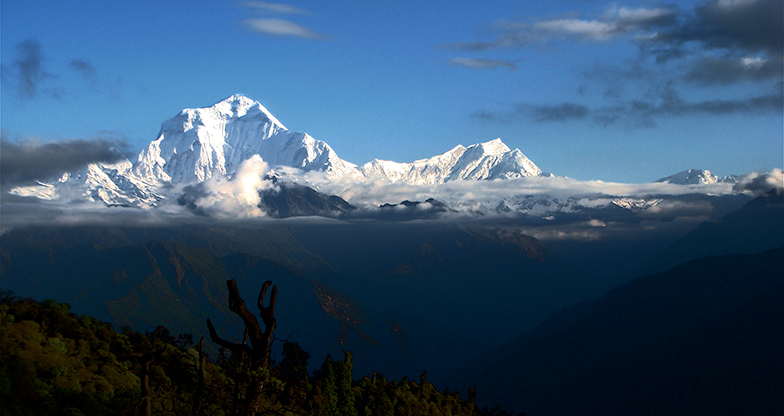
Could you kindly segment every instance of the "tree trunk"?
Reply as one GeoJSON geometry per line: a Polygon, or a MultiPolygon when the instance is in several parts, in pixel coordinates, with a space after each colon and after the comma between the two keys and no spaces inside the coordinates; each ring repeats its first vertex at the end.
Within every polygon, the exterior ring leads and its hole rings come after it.
{"type": "Polygon", "coordinates": [[[227,285],[229,292],[229,309],[240,317],[244,322],[246,335],[250,340],[251,345],[249,348],[244,338],[242,344],[236,344],[226,341],[219,337],[209,319],[207,323],[212,341],[222,346],[242,355],[246,353],[250,362],[249,369],[260,370],[258,375],[254,376],[249,382],[246,388],[245,399],[242,408],[242,414],[246,416],[254,416],[259,412],[263,399],[265,371],[269,365],[270,346],[273,332],[276,326],[274,315],[277,291],[277,287],[273,285],[269,306],[264,307],[263,300],[267,290],[272,282],[267,280],[262,286],[257,303],[265,328],[262,332],[258,321],[254,315],[247,310],[244,300],[240,297],[235,280],[228,280],[227,285]]]}

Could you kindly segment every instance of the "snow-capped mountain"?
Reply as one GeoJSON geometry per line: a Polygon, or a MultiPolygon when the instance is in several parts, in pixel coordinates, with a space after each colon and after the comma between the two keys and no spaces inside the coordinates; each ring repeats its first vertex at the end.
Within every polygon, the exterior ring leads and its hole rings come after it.
{"type": "Polygon", "coordinates": [[[722,182],[731,183],[737,182],[738,178],[736,175],[731,175],[723,177],[718,177],[707,170],[693,169],[688,169],[670,176],[656,180],[655,182],[669,183],[673,184],[688,185],[709,184],[722,182]]]}
{"type": "Polygon", "coordinates": [[[541,170],[517,149],[511,150],[499,139],[466,147],[460,145],[441,155],[409,163],[375,160],[360,167],[341,159],[327,143],[315,139],[306,133],[290,131],[260,103],[242,95],[233,95],[209,107],[186,109],[162,123],[158,137],[142,150],[133,164],[126,158],[115,164],[90,164],[80,171],[65,173],[61,178],[42,181],[37,185],[13,189],[15,195],[54,199],[79,197],[108,204],[152,208],[165,198],[176,198],[180,195],[167,195],[172,190],[218,177],[232,178],[241,164],[257,154],[272,168],[296,168],[295,172],[321,171],[326,173],[327,178],[342,178],[357,181],[382,177],[394,182],[402,181],[411,184],[434,184],[458,180],[504,179],[542,175],[541,170]]]}
{"type": "Polygon", "coordinates": [[[133,170],[135,176],[164,183],[181,183],[200,182],[215,176],[231,175],[242,162],[257,154],[272,167],[293,167],[306,171],[323,171],[333,178],[347,177],[357,180],[382,176],[394,182],[401,181],[411,184],[432,184],[455,180],[473,180],[522,177],[541,175],[541,170],[518,150],[511,150],[499,139],[466,147],[460,145],[441,155],[409,163],[375,160],[366,164],[360,169],[355,165],[340,159],[329,145],[313,138],[306,133],[291,132],[258,102],[240,95],[234,95],[210,107],[184,110],[174,117],[164,122],[157,138],[141,153],[133,170]]]}
{"type": "Polygon", "coordinates": [[[56,180],[47,182],[40,181],[35,185],[13,188],[8,192],[20,196],[35,197],[45,200],[54,200],[77,201],[82,200],[102,202],[109,206],[124,206],[146,208],[151,208],[164,198],[155,184],[138,177],[132,173],[133,164],[126,157],[118,155],[120,160],[114,163],[92,163],[77,171],[64,173],[61,177],[56,180]]]}
{"type": "Polygon", "coordinates": [[[531,161],[517,149],[511,150],[499,138],[491,141],[465,147],[460,145],[445,153],[437,156],[408,163],[401,163],[376,159],[362,166],[362,173],[369,178],[384,177],[393,182],[400,181],[411,184],[435,184],[458,180],[507,179],[541,175],[542,171],[531,161]]]}
{"type": "Polygon", "coordinates": [[[306,133],[291,132],[258,102],[241,95],[234,95],[210,107],[184,110],[163,123],[157,139],[141,152],[133,169],[135,175],[150,181],[182,183],[201,182],[214,176],[231,175],[242,162],[257,154],[269,165],[295,167],[305,171],[324,171],[335,177],[350,176],[359,176],[355,165],[342,160],[327,143],[315,139],[306,133]]]}
{"type": "MultiPolygon", "coordinates": [[[[467,146],[459,145],[440,155],[407,163],[401,163],[376,159],[360,167],[341,159],[327,143],[315,139],[306,133],[290,131],[258,102],[241,95],[234,95],[209,107],[186,109],[162,123],[159,135],[139,154],[135,163],[124,157],[114,164],[91,164],[75,172],[68,172],[56,178],[43,179],[36,185],[11,189],[11,194],[48,200],[73,201],[100,201],[107,205],[153,208],[168,200],[177,203],[183,196],[186,188],[200,183],[205,195],[256,195],[274,177],[282,183],[295,183],[316,193],[324,183],[334,193],[362,207],[362,191],[352,192],[351,189],[369,189],[387,182],[422,186],[411,192],[434,193],[429,186],[456,182],[548,176],[518,149],[511,149],[499,139],[467,146]],[[309,175],[308,172],[322,172],[324,175],[309,175]],[[350,198],[359,194],[359,202],[350,198]]],[[[514,188],[487,197],[461,192],[439,197],[449,209],[467,213],[511,213],[546,216],[556,213],[584,213],[608,209],[641,212],[658,205],[662,200],[631,199],[621,195],[602,197],[569,196],[557,198],[546,194],[524,195],[514,188]]],[[[705,170],[688,170],[656,181],[680,184],[704,184],[733,181],[736,177],[719,178],[705,170]]],[[[261,197],[272,198],[269,192],[261,197]]]]}
{"type": "Polygon", "coordinates": [[[504,198],[496,204],[492,211],[502,214],[508,213],[523,214],[538,216],[544,216],[559,213],[584,213],[599,210],[625,210],[631,213],[638,213],[660,204],[664,200],[657,198],[646,199],[634,198],[622,198],[607,196],[575,196],[563,198],[554,197],[549,195],[514,195],[504,198]]]}

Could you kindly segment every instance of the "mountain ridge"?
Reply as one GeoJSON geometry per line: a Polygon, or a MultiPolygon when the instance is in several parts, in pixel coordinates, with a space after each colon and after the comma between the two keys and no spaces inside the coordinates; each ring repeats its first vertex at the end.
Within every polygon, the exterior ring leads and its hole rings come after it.
{"type": "MultiPolygon", "coordinates": [[[[220,181],[231,186],[252,186],[240,183],[242,174],[258,183],[266,183],[263,178],[277,175],[284,181],[301,183],[318,191],[320,184],[331,184],[336,196],[350,200],[351,189],[391,184],[434,185],[464,181],[505,180],[532,177],[551,177],[555,175],[544,172],[518,149],[511,149],[499,138],[467,146],[459,145],[441,154],[409,162],[399,162],[375,159],[360,166],[341,159],[327,143],[314,138],[307,133],[288,130],[272,113],[257,101],[242,95],[235,94],[208,107],[184,109],[162,123],[158,136],[139,153],[134,164],[127,156],[112,164],[93,163],[76,172],[67,172],[59,177],[39,181],[37,185],[12,188],[9,194],[68,203],[91,201],[113,206],[152,209],[180,199],[184,188],[192,185],[220,181]],[[262,161],[247,167],[250,160],[262,161]]],[[[517,194],[490,201],[444,201],[451,209],[476,214],[494,213],[545,217],[555,212],[586,211],[578,202],[586,198],[538,198],[534,202],[529,194],[517,194]],[[471,207],[485,203],[491,204],[478,211],[471,207]]],[[[680,185],[737,182],[737,176],[719,178],[704,170],[690,169],[657,181],[680,185]]],[[[634,200],[631,205],[617,198],[600,202],[611,208],[613,204],[626,210],[641,211],[658,204],[660,200],[634,200]]],[[[242,189],[242,195],[248,195],[248,189],[242,189]]],[[[253,211],[250,216],[264,215],[253,211]]],[[[597,201],[588,201],[592,208],[597,201]]]]}
{"type": "Polygon", "coordinates": [[[737,175],[731,175],[720,177],[713,174],[708,170],[700,169],[688,169],[666,177],[658,179],[655,182],[667,183],[683,185],[711,184],[714,183],[737,183],[739,178],[737,175]]]}
{"type": "Polygon", "coordinates": [[[294,168],[301,172],[324,172],[328,178],[361,181],[383,178],[392,182],[402,181],[411,184],[432,184],[455,180],[475,180],[539,176],[542,171],[517,149],[511,150],[499,139],[466,147],[460,145],[443,154],[409,163],[374,160],[360,167],[344,160],[325,142],[315,139],[307,133],[290,131],[259,102],[242,95],[235,94],[208,107],[184,109],[174,116],[164,121],[156,139],[151,141],[138,155],[135,163],[126,157],[113,164],[94,163],[75,173],[66,172],[58,179],[42,179],[38,185],[14,188],[11,192],[16,195],[49,200],[64,198],[98,201],[110,206],[155,207],[163,199],[177,199],[178,195],[171,195],[170,189],[206,181],[216,177],[232,178],[244,162],[257,154],[271,168],[294,168]]]}

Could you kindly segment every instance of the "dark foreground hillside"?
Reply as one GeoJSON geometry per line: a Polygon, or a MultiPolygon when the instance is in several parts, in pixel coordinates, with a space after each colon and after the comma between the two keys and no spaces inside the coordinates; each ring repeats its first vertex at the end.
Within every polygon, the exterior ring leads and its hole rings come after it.
{"type": "Polygon", "coordinates": [[[264,394],[260,414],[279,415],[479,415],[500,413],[477,410],[472,389],[468,395],[437,391],[423,373],[418,381],[392,381],[377,373],[355,380],[352,376],[351,353],[345,352],[342,360],[327,358],[312,376],[307,369],[309,355],[296,344],[285,343],[282,357],[266,371],[247,367],[247,360],[238,355],[210,357],[202,356],[200,342],[186,335],[173,336],[161,327],[156,332],[143,334],[125,328],[120,334],[109,325],[88,316],[78,316],[69,312],[69,306],[49,300],[39,303],[29,300],[16,300],[6,292],[0,295],[0,415],[232,415],[242,401],[249,378],[260,375],[264,380],[264,394]]]}
{"type": "Polygon", "coordinates": [[[502,357],[474,370],[469,377],[489,402],[499,402],[508,408],[524,410],[530,415],[784,415],[784,250],[777,249],[756,254],[716,256],[692,261],[666,272],[642,277],[614,290],[597,300],[566,309],[506,346],[502,357]]]}

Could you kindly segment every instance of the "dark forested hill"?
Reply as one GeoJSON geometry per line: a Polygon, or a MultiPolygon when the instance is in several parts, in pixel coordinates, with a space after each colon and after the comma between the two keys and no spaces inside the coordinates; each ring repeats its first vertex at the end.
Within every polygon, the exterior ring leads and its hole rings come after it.
{"type": "Polygon", "coordinates": [[[568,304],[597,296],[605,286],[568,264],[535,239],[515,231],[415,223],[346,223],[303,220],[258,225],[254,227],[165,226],[143,228],[86,226],[15,229],[3,235],[1,287],[39,300],[50,298],[71,303],[73,310],[111,322],[118,328],[127,325],[139,330],[149,330],[160,324],[177,333],[205,334],[207,317],[241,337],[239,323],[220,302],[226,299],[225,280],[236,279],[241,291],[254,289],[267,279],[281,287],[279,335],[300,343],[316,357],[352,349],[356,371],[363,374],[375,369],[395,378],[413,377],[427,369],[436,383],[458,363],[507,341],[568,304]]]}
{"type": "Polygon", "coordinates": [[[309,353],[295,343],[285,343],[281,358],[265,368],[255,367],[252,360],[240,353],[206,356],[199,340],[186,335],[174,336],[163,326],[152,332],[141,333],[126,329],[116,333],[112,326],[89,316],[70,313],[68,304],[47,300],[41,303],[16,297],[4,290],[0,295],[0,414],[5,416],[96,415],[152,415],[225,416],[238,414],[279,415],[369,416],[390,414],[411,416],[431,414],[446,414],[465,416],[499,415],[498,412],[480,411],[475,404],[473,391],[461,398],[458,392],[440,392],[422,375],[417,382],[388,380],[375,372],[367,377],[356,377],[353,373],[352,355],[348,351],[342,354],[342,360],[325,358],[316,372],[308,372],[309,353]],[[258,407],[248,408],[246,399],[256,378],[263,381],[258,407]]]}
{"type": "Polygon", "coordinates": [[[741,209],[729,213],[718,220],[704,223],[684,236],[663,252],[651,260],[644,269],[648,273],[663,271],[690,260],[702,257],[738,253],[752,253],[784,246],[784,196],[775,189],[746,203],[741,209]]]}
{"type": "Polygon", "coordinates": [[[692,261],[666,272],[642,277],[614,290],[593,302],[575,307],[556,315],[503,349],[508,354],[496,360],[489,360],[468,377],[480,391],[488,392],[484,399],[535,415],[680,415],[776,415],[784,412],[784,250],[779,249],[756,254],[716,256],[692,261]]]}

